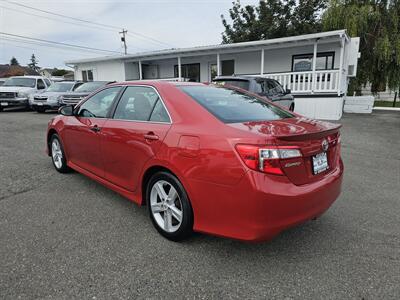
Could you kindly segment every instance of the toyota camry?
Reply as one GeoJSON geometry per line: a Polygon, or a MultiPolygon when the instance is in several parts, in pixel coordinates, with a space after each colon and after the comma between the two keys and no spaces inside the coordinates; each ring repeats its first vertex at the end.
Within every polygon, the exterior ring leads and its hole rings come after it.
{"type": "Polygon", "coordinates": [[[275,105],[262,97],[234,87],[195,83],[154,81],[113,83],[104,87],[89,96],[74,107],[69,105],[61,108],[59,115],[49,121],[47,135],[47,151],[57,171],[64,173],[72,169],[93,179],[140,205],[146,205],[151,221],[160,234],[171,240],[177,241],[187,238],[193,231],[249,241],[258,241],[271,239],[285,229],[318,217],[328,209],[340,194],[343,172],[343,165],[340,154],[340,125],[308,119],[275,105]]]}

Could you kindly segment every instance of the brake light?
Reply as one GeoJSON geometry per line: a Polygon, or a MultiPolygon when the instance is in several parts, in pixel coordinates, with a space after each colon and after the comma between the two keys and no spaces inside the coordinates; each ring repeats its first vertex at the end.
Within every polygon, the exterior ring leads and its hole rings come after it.
{"type": "Polygon", "coordinates": [[[294,147],[266,147],[254,145],[247,145],[239,144],[235,147],[246,166],[254,170],[261,171],[261,172],[279,175],[283,175],[284,174],[281,168],[280,161],[282,159],[294,158],[302,156],[300,150],[294,147]]]}

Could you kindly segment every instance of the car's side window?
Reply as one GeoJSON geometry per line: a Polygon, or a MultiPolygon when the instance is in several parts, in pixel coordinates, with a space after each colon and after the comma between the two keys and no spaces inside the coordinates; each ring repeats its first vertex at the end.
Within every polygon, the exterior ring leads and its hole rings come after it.
{"type": "Polygon", "coordinates": [[[46,86],[42,79],[38,79],[37,82],[37,89],[45,89],[46,87],[46,86]]]}
{"type": "Polygon", "coordinates": [[[150,87],[140,86],[128,86],[124,92],[116,108],[115,113],[113,118],[121,120],[144,121],[149,121],[153,116],[154,120],[159,119],[165,119],[165,117],[157,106],[158,101],[162,105],[161,101],[158,95],[154,89],[150,87]],[[157,112],[154,113],[154,111],[157,107],[157,112]]]}
{"type": "Polygon", "coordinates": [[[110,87],[99,92],[94,95],[86,101],[80,106],[77,114],[82,117],[103,118],[107,117],[108,112],[109,112],[111,107],[114,100],[121,88],[122,87],[110,87]]]}
{"type": "Polygon", "coordinates": [[[150,120],[150,121],[155,122],[165,122],[169,123],[170,121],[169,115],[168,114],[161,100],[162,99],[158,99],[156,104],[151,115],[150,120]]]}
{"type": "Polygon", "coordinates": [[[83,84],[83,82],[78,82],[80,83],[75,83],[75,84],[72,89],[72,91],[75,91],[79,86],[83,84]]]}
{"type": "Polygon", "coordinates": [[[46,84],[48,88],[51,84],[50,80],[49,80],[45,78],[44,80],[46,83],[46,84]]]}

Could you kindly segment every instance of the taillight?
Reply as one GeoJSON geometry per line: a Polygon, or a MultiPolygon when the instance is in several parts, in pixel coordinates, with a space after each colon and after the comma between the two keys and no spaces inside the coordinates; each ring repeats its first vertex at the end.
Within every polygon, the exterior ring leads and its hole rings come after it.
{"type": "Polygon", "coordinates": [[[237,144],[236,149],[244,162],[249,168],[266,173],[274,174],[279,175],[283,175],[283,172],[281,168],[280,161],[282,159],[294,158],[302,156],[300,150],[295,147],[266,147],[254,145],[249,145],[237,144]]]}

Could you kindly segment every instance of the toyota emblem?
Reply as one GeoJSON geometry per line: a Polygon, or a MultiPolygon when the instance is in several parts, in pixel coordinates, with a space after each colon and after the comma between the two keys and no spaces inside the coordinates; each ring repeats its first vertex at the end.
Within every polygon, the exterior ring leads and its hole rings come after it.
{"type": "Polygon", "coordinates": [[[329,144],[327,140],[325,139],[324,139],[321,144],[322,148],[323,151],[326,152],[328,150],[329,144]]]}

